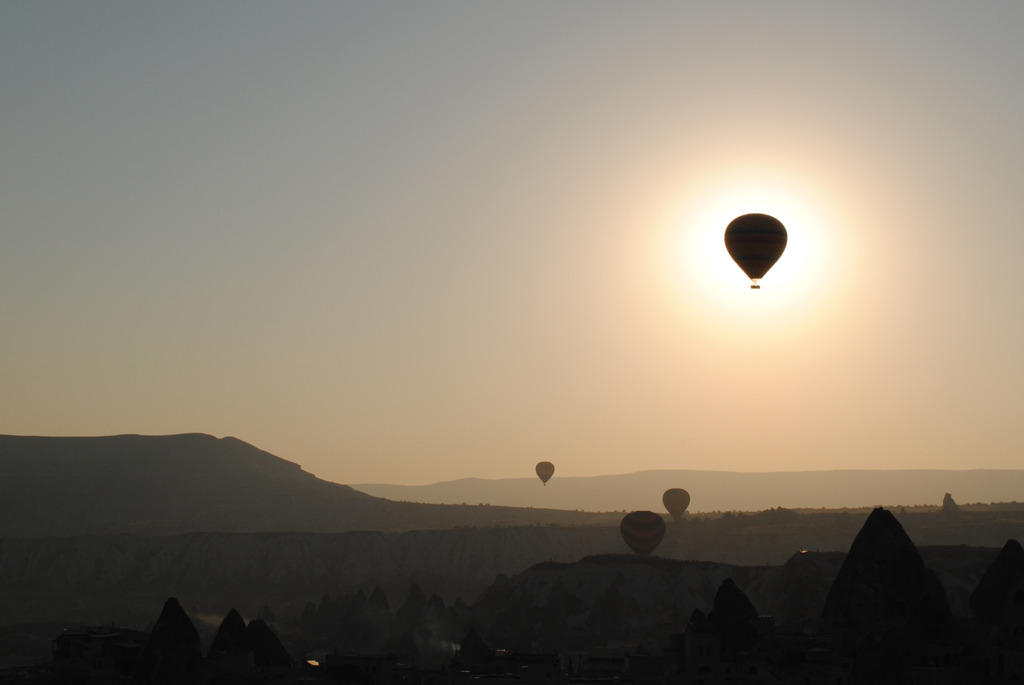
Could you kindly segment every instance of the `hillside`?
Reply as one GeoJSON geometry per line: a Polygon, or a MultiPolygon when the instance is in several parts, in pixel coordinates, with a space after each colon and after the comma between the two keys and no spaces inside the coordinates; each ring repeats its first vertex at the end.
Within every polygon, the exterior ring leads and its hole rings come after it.
{"type": "Polygon", "coordinates": [[[202,433],[167,436],[55,437],[0,436],[0,537],[36,537],[120,533],[173,534],[196,532],[338,532],[358,530],[404,530],[450,528],[463,525],[527,525],[535,523],[577,524],[607,520],[580,512],[499,507],[453,506],[392,502],[319,479],[294,464],[232,437],[218,439],[202,433]]]}
{"type": "Polygon", "coordinates": [[[288,532],[333,533],[361,530],[392,531],[443,529],[463,526],[576,525],[617,525],[622,510],[643,509],[663,511],[660,494],[667,485],[688,487],[692,497],[690,511],[754,511],[776,507],[825,507],[828,500],[851,505],[940,503],[944,492],[953,492],[959,502],[1017,501],[1024,490],[1024,471],[977,471],[749,473],[658,471],[589,478],[555,477],[543,488],[536,478],[491,481],[465,480],[426,486],[359,486],[368,492],[318,479],[297,465],[234,438],[215,438],[201,433],[166,436],[56,437],[0,436],[0,536],[32,538],[86,534],[177,534],[193,532],[288,532]]]}

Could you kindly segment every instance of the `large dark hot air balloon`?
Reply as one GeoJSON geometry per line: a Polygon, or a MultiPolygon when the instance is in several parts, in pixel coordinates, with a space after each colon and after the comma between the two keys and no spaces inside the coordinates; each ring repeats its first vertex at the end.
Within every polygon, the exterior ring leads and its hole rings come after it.
{"type": "Polygon", "coordinates": [[[634,511],[624,516],[620,524],[620,532],[627,545],[638,555],[648,555],[659,545],[663,538],[666,530],[664,520],[661,515],[650,511],[634,511]]]}
{"type": "Polygon", "coordinates": [[[740,216],[730,222],[726,229],[724,239],[728,253],[737,264],[752,281],[751,289],[760,289],[758,282],[781,256],[786,248],[788,237],[786,229],[780,221],[769,215],[753,213],[740,216]]]}
{"type": "Polygon", "coordinates": [[[663,504],[676,521],[680,519],[690,503],[690,495],[685,489],[677,488],[670,488],[663,493],[663,504]]]}
{"type": "Polygon", "coordinates": [[[536,465],[535,470],[538,476],[544,485],[553,475],[555,468],[551,462],[541,461],[536,465]]]}

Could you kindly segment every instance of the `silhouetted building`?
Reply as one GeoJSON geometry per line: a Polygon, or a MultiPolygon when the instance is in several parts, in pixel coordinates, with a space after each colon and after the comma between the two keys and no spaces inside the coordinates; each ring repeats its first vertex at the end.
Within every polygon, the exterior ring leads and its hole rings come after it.
{"type": "Polygon", "coordinates": [[[704,679],[710,679],[720,672],[722,659],[720,634],[711,630],[706,616],[699,609],[695,609],[683,634],[673,635],[669,652],[673,655],[666,660],[666,673],[683,675],[687,682],[699,682],[704,679]]]}
{"type": "Polygon", "coordinates": [[[666,654],[655,655],[630,653],[626,655],[626,672],[630,680],[636,683],[661,683],[665,681],[666,663],[666,654]]]}
{"type": "Polygon", "coordinates": [[[396,659],[394,655],[344,655],[332,654],[326,656],[323,663],[323,667],[328,677],[339,682],[355,685],[391,685],[395,680],[396,659]]]}
{"type": "Polygon", "coordinates": [[[919,640],[913,646],[910,658],[910,683],[917,685],[960,685],[963,674],[961,670],[961,658],[962,646],[954,641],[946,640],[919,640]]]}
{"type": "Polygon", "coordinates": [[[833,648],[833,639],[818,633],[815,626],[811,624],[804,624],[775,632],[775,640],[777,647],[775,668],[779,678],[779,682],[803,685],[844,685],[848,682],[849,666],[848,660],[839,660],[833,648]]]}
{"type": "Polygon", "coordinates": [[[129,682],[143,646],[147,639],[147,634],[139,631],[112,627],[81,627],[66,630],[52,641],[53,671],[55,679],[61,682],[105,682],[110,683],[129,682]]]}
{"type": "Polygon", "coordinates": [[[517,653],[513,655],[515,660],[517,674],[521,682],[528,683],[538,683],[542,685],[552,685],[565,682],[565,673],[561,667],[561,660],[557,653],[551,652],[549,653],[517,653]]]}

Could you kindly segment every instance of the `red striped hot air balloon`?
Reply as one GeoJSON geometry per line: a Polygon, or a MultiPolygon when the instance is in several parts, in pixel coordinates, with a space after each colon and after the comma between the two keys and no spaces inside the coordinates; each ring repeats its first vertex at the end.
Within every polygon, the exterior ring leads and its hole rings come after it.
{"type": "Polygon", "coordinates": [[[638,555],[648,555],[659,545],[664,536],[666,528],[662,516],[650,511],[635,511],[624,516],[620,524],[620,532],[627,545],[638,555]]]}
{"type": "Polygon", "coordinates": [[[753,213],[740,216],[730,222],[726,229],[724,239],[728,253],[737,264],[752,281],[751,289],[760,289],[759,281],[782,255],[787,245],[788,237],[787,231],[780,221],[769,215],[753,213]]]}

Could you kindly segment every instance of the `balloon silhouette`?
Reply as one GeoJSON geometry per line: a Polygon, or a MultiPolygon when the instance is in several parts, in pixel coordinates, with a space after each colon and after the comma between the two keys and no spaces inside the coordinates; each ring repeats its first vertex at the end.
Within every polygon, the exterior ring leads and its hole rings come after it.
{"type": "Polygon", "coordinates": [[[665,507],[675,520],[680,519],[690,503],[690,495],[685,489],[677,488],[671,488],[664,492],[662,500],[665,507]]]}
{"type": "Polygon", "coordinates": [[[620,524],[620,532],[627,545],[638,555],[648,555],[659,545],[665,535],[665,524],[661,515],[648,511],[634,511],[624,516],[620,524]]]}
{"type": "Polygon", "coordinates": [[[535,468],[537,475],[545,486],[547,481],[552,477],[555,469],[554,465],[551,462],[543,461],[537,464],[535,468]]]}
{"type": "Polygon", "coordinates": [[[760,289],[758,282],[782,255],[787,245],[788,235],[782,223],[769,215],[753,213],[740,216],[730,222],[726,229],[724,239],[728,253],[737,264],[752,281],[751,289],[760,289]]]}

